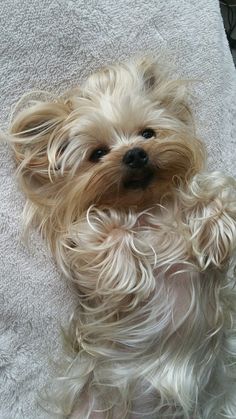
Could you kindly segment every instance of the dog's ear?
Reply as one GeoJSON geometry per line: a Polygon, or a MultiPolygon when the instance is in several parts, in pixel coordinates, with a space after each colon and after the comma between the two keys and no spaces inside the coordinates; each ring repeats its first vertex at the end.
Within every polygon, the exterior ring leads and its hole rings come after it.
{"type": "Polygon", "coordinates": [[[190,110],[188,104],[189,99],[188,94],[189,93],[187,88],[190,83],[188,80],[176,79],[172,77],[173,70],[165,64],[159,63],[153,58],[148,56],[136,61],[136,65],[141,75],[143,82],[143,87],[146,92],[158,106],[162,106],[168,110],[172,115],[185,124],[192,127],[193,126],[193,122],[190,110]]]}
{"type": "Polygon", "coordinates": [[[160,75],[160,72],[158,66],[156,62],[153,58],[149,56],[146,56],[136,60],[135,64],[140,74],[142,79],[143,85],[145,91],[150,92],[155,88],[158,83],[160,75]]]}
{"type": "Polygon", "coordinates": [[[30,181],[36,185],[41,185],[49,181],[53,172],[56,172],[57,158],[58,154],[65,146],[65,138],[61,134],[61,130],[67,118],[71,111],[69,100],[63,100],[55,102],[43,102],[37,101],[20,112],[14,119],[10,128],[10,142],[12,146],[17,164],[19,173],[23,179],[28,178],[28,186],[30,181]]]}

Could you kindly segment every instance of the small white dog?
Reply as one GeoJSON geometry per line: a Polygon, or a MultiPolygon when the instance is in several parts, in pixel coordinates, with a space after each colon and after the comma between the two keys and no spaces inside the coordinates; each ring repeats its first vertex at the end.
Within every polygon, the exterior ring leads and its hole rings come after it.
{"type": "Polygon", "coordinates": [[[205,156],[203,144],[196,138],[190,114],[186,102],[186,89],[183,82],[169,79],[153,60],[145,59],[111,66],[89,77],[80,88],[53,102],[36,102],[18,114],[11,127],[11,143],[14,150],[21,185],[27,196],[25,213],[28,225],[36,223],[50,245],[58,265],[66,276],[76,282],[78,289],[78,311],[74,313],[70,328],[72,358],[64,376],[60,378],[55,386],[54,397],[64,415],[83,419],[168,418],[236,419],[236,300],[235,277],[236,219],[236,181],[218,172],[207,173],[204,168],[205,156]]]}

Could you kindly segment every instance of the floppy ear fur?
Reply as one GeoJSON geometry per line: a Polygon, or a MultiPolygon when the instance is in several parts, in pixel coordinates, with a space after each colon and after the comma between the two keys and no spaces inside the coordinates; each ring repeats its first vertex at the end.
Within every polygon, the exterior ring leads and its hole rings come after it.
{"type": "MultiPolygon", "coordinates": [[[[9,142],[13,150],[15,159],[17,164],[17,174],[19,174],[21,187],[28,199],[24,210],[25,228],[25,233],[32,222],[38,220],[39,223],[45,223],[51,212],[52,207],[55,205],[54,198],[62,188],[63,182],[63,178],[58,167],[60,163],[60,157],[66,145],[66,141],[68,134],[62,129],[68,116],[71,112],[69,100],[59,100],[56,102],[48,102],[36,101],[18,114],[15,118],[10,129],[9,142]]],[[[52,224],[52,220],[49,220],[48,225],[52,224]]]]}
{"type": "Polygon", "coordinates": [[[49,150],[57,152],[64,146],[59,134],[65,120],[70,113],[70,109],[66,101],[56,102],[35,102],[34,105],[25,109],[15,118],[10,130],[11,138],[11,144],[13,148],[15,157],[23,178],[27,178],[36,185],[40,185],[48,181],[53,173],[50,170],[52,163],[50,156],[49,150]]]}

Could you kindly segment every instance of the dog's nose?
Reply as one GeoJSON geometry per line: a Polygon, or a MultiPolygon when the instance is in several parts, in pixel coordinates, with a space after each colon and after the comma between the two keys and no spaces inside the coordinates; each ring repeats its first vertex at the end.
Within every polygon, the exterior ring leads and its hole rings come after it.
{"type": "Polygon", "coordinates": [[[123,159],[123,163],[129,167],[130,168],[135,168],[133,169],[142,168],[147,165],[149,159],[147,154],[144,149],[136,147],[130,150],[124,155],[123,159]]]}

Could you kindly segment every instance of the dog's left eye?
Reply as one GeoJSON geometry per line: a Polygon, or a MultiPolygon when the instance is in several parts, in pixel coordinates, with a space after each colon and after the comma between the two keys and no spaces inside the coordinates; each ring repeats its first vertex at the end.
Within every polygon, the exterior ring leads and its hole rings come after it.
{"type": "Polygon", "coordinates": [[[151,139],[149,138],[155,137],[155,132],[154,130],[150,128],[146,128],[139,132],[139,136],[140,134],[143,138],[147,139],[151,139]]]}
{"type": "Polygon", "coordinates": [[[89,160],[92,162],[98,162],[104,155],[108,154],[109,150],[107,147],[102,148],[96,149],[91,153],[89,160]]]}

